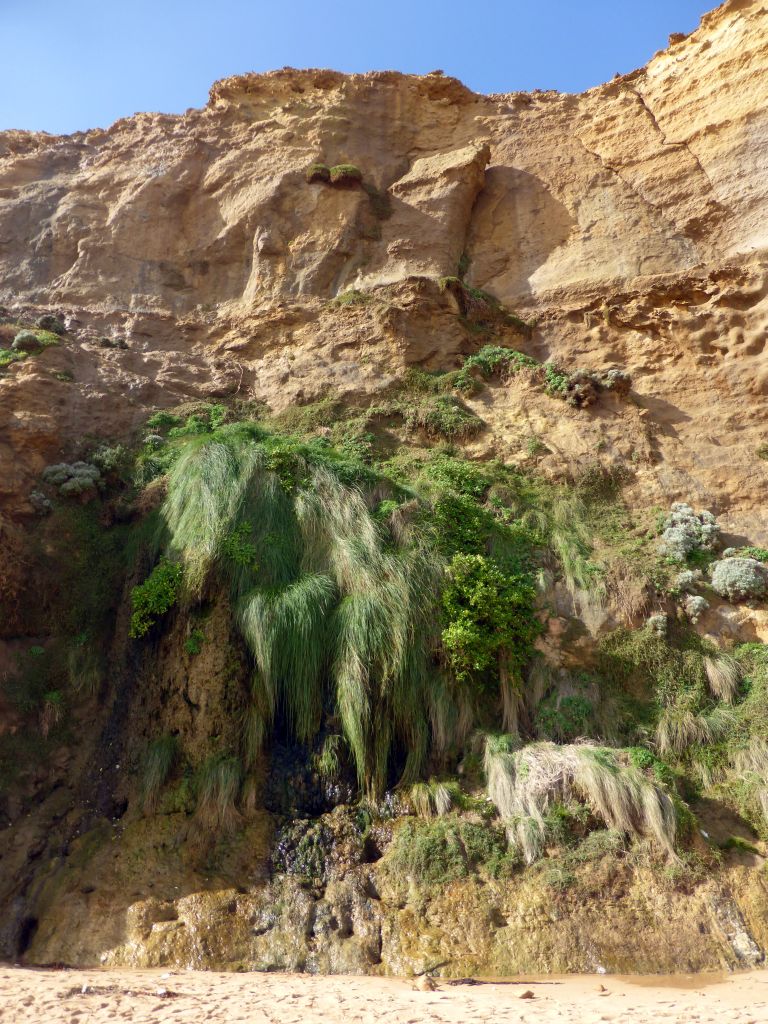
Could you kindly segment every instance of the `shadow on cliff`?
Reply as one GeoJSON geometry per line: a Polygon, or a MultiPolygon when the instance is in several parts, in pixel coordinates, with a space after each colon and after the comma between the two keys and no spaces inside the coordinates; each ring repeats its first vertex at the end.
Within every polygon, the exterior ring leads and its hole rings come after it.
{"type": "Polygon", "coordinates": [[[568,240],[576,222],[566,206],[556,198],[540,178],[526,171],[510,166],[493,166],[486,171],[485,186],[474,207],[468,238],[472,281],[486,288],[505,303],[533,295],[530,279],[556,249],[568,240]]]}

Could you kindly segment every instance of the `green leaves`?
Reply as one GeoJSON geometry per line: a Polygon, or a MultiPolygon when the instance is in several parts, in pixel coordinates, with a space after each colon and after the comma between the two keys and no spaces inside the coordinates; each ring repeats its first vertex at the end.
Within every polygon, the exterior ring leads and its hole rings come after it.
{"type": "Polygon", "coordinates": [[[448,583],[441,597],[447,623],[442,633],[442,643],[450,666],[458,679],[477,679],[494,669],[502,651],[510,667],[519,669],[531,655],[534,641],[540,630],[540,624],[534,613],[534,590],[527,576],[505,574],[492,559],[478,554],[461,554],[454,557],[447,571],[448,583]]]}
{"type": "Polygon", "coordinates": [[[129,635],[134,638],[140,638],[148,632],[159,618],[163,615],[176,603],[183,579],[183,567],[178,563],[163,558],[155,567],[150,575],[144,582],[133,589],[131,597],[133,611],[131,619],[129,635]]]}

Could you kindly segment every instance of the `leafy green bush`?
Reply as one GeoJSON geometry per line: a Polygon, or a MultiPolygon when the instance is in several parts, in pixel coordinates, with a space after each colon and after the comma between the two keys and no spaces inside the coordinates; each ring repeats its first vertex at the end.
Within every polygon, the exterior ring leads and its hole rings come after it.
{"type": "Polygon", "coordinates": [[[4,368],[16,362],[22,361],[27,358],[27,353],[22,351],[16,351],[12,349],[8,349],[0,348],[0,368],[4,368]]]}
{"type": "Polygon", "coordinates": [[[534,589],[528,576],[503,573],[497,564],[482,555],[463,555],[455,555],[448,568],[448,582],[442,596],[446,624],[442,632],[442,641],[449,664],[458,679],[478,678],[496,666],[501,655],[513,670],[519,671],[532,653],[534,642],[540,631],[540,624],[534,612],[534,589]]]}
{"type": "Polygon", "coordinates": [[[577,694],[563,696],[552,694],[538,705],[535,715],[537,734],[546,739],[550,739],[563,743],[572,742],[578,738],[589,735],[593,719],[594,707],[585,695],[577,694]]]}
{"type": "Polygon", "coordinates": [[[171,413],[165,411],[161,411],[152,415],[147,421],[147,426],[156,429],[165,429],[181,425],[181,418],[171,413]]]}
{"type": "Polygon", "coordinates": [[[544,363],[545,375],[545,389],[548,394],[555,397],[565,397],[570,379],[567,373],[559,369],[550,363],[544,363]]]}
{"type": "Polygon", "coordinates": [[[134,638],[143,637],[155,624],[177,601],[183,580],[184,571],[181,564],[162,558],[144,582],[133,588],[131,599],[133,611],[130,626],[130,636],[134,638]]]}

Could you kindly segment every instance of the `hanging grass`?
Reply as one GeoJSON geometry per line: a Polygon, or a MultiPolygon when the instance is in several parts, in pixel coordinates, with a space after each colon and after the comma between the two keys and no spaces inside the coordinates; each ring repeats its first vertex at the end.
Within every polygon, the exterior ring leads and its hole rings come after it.
{"type": "Polygon", "coordinates": [[[141,796],[143,809],[145,814],[151,814],[155,812],[158,805],[160,792],[168,780],[172,772],[178,756],[178,737],[171,735],[163,735],[151,742],[144,756],[142,774],[141,796]]]}
{"type": "Polygon", "coordinates": [[[444,782],[432,779],[427,782],[418,782],[410,787],[407,796],[417,816],[426,819],[445,816],[453,807],[459,806],[461,802],[461,791],[458,783],[449,780],[444,782]]]}
{"type": "Polygon", "coordinates": [[[737,661],[729,655],[724,653],[718,653],[717,655],[704,657],[703,661],[710,691],[715,699],[732,704],[736,696],[741,678],[741,671],[737,661]]]}
{"type": "Polygon", "coordinates": [[[241,824],[242,817],[236,806],[243,779],[242,767],[238,757],[215,755],[205,761],[199,770],[196,779],[197,802],[195,814],[197,820],[202,827],[211,831],[232,832],[241,824]]]}
{"type": "Polygon", "coordinates": [[[238,624],[254,661],[251,700],[243,716],[243,747],[246,764],[253,764],[279,713],[283,715],[296,739],[307,743],[320,729],[324,695],[331,693],[360,781],[367,790],[379,792],[384,787],[394,745],[407,751],[403,778],[414,781],[423,769],[432,739],[442,741],[452,733],[448,721],[456,718],[447,686],[432,683],[439,670],[432,655],[438,638],[438,599],[443,563],[441,557],[422,543],[405,522],[376,518],[359,489],[343,481],[332,458],[298,445],[279,444],[261,433],[228,427],[188,442],[169,473],[168,495],[163,510],[172,552],[183,561],[189,588],[200,594],[213,576],[229,579],[238,624]]]}
{"type": "Polygon", "coordinates": [[[487,737],[485,748],[485,766],[487,790],[507,828],[509,840],[529,865],[543,854],[547,831],[545,816],[553,802],[569,803],[573,798],[583,803],[611,829],[634,836],[650,836],[669,854],[674,856],[676,819],[673,801],[662,786],[649,778],[620,751],[587,744],[559,746],[546,742],[533,743],[520,748],[513,737],[487,737]]]}
{"type": "Polygon", "coordinates": [[[656,742],[661,755],[671,754],[682,755],[688,748],[717,742],[725,737],[735,726],[737,719],[733,711],[726,707],[716,707],[707,713],[698,712],[676,703],[663,709],[656,727],[656,742]]]}

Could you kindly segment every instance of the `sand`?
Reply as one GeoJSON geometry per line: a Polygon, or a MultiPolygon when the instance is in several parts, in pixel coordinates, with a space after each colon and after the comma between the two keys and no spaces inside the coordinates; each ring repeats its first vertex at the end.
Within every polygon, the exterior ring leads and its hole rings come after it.
{"type": "Polygon", "coordinates": [[[0,966],[0,1020],[5,1024],[97,1024],[126,1021],[136,1024],[208,1024],[214,1022],[261,1024],[292,1024],[382,1022],[398,1024],[494,1022],[540,1024],[587,1023],[608,1021],[665,1024],[702,1024],[730,1022],[768,1024],[768,970],[730,975],[659,978],[579,976],[493,983],[453,984],[439,981],[434,991],[420,991],[411,980],[354,977],[269,974],[243,974],[183,971],[124,971],[32,969],[0,966]]]}

